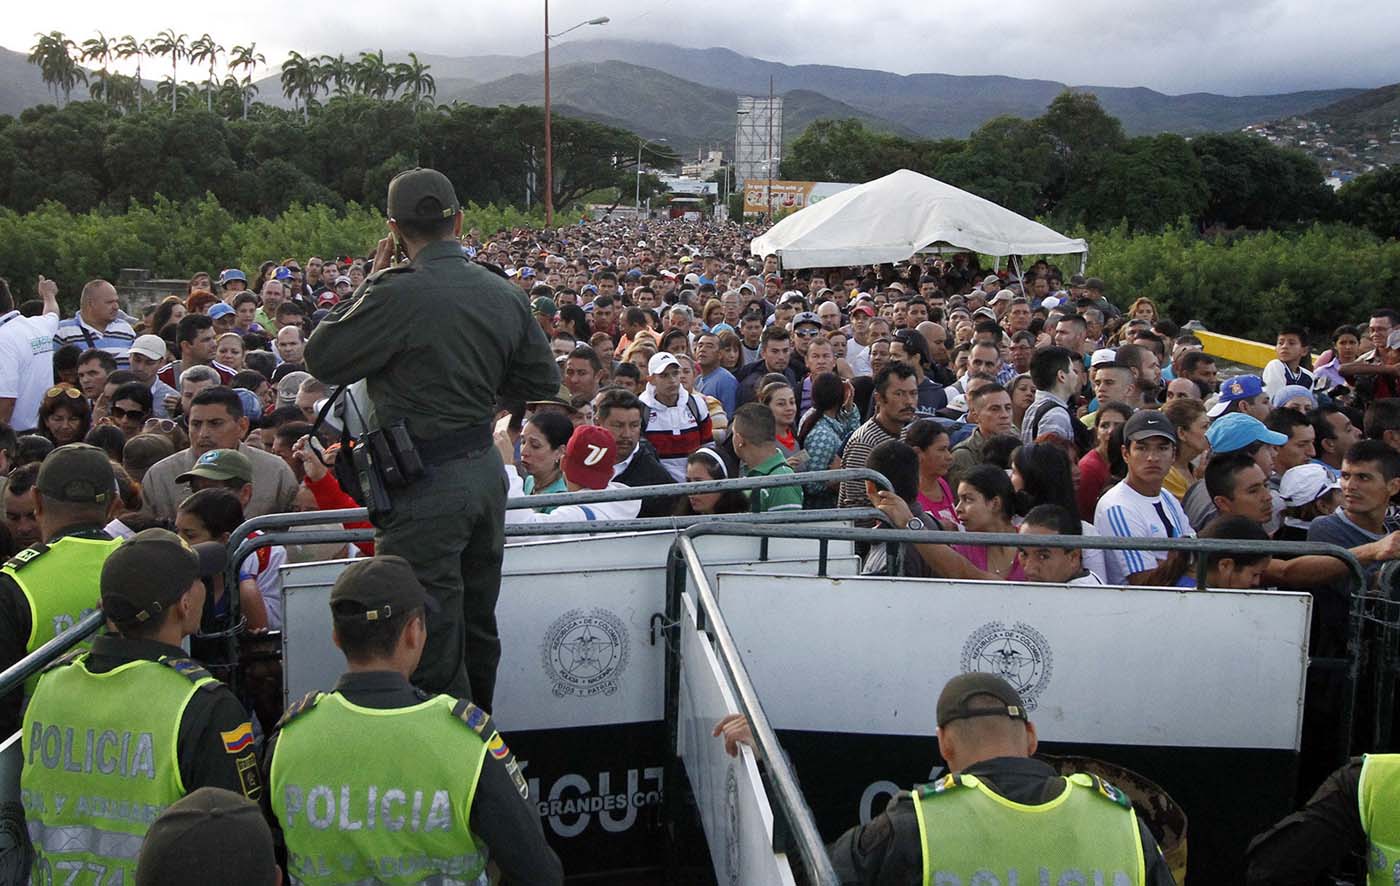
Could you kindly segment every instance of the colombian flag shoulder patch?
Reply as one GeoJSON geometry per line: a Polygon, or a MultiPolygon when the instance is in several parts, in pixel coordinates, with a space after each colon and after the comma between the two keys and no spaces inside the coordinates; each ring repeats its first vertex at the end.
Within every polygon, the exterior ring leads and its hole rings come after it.
{"type": "Polygon", "coordinates": [[[232,754],[240,753],[252,746],[254,740],[251,722],[245,722],[232,730],[220,732],[220,737],[227,753],[232,754]]]}

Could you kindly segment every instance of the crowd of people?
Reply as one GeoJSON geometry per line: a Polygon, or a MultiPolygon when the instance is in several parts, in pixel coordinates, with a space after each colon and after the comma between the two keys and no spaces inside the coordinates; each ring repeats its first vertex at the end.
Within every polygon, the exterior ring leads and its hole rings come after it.
{"type": "MultiPolygon", "coordinates": [[[[1400,313],[1382,307],[1321,339],[1291,325],[1280,329],[1274,359],[1256,376],[1222,364],[1153,304],[1040,260],[1016,273],[981,266],[976,255],[917,256],[896,265],[794,271],[748,251],[754,230],[734,224],[600,221],[549,231],[464,232],[458,245],[468,258],[514,285],[551,349],[561,384],[549,397],[497,400],[490,443],[500,453],[510,497],[748,477],[796,475],[791,485],[507,511],[507,524],[859,508],[861,521],[904,528],[1021,534],[1019,545],[930,544],[872,545],[864,569],[924,577],[1083,584],[1196,585],[1193,562],[1178,552],[1037,547],[1032,535],[1238,539],[1240,552],[1208,555],[1203,574],[1209,588],[1294,587],[1314,593],[1313,656],[1344,656],[1350,586],[1345,563],[1322,556],[1268,556],[1249,546],[1268,539],[1322,541],[1348,548],[1373,577],[1400,549],[1400,313]],[[861,480],[828,481],[816,472],[865,467],[883,475],[891,489],[861,480]]],[[[169,529],[190,545],[227,542],[247,517],[353,507],[364,497],[335,467],[355,402],[332,403],[336,380],[307,371],[319,327],[378,270],[372,258],[315,256],[193,274],[186,292],[146,306],[125,305],[111,282],[93,279],[76,296],[77,311],[61,320],[56,284],[37,280],[35,300],[19,303],[0,279],[0,553],[8,560],[71,535],[103,544],[169,529]],[[76,494],[44,468],[77,444],[94,448],[109,461],[115,496],[76,494]],[[61,520],[81,503],[82,520],[61,520]]],[[[286,561],[375,556],[373,543],[265,547],[239,567],[237,588],[210,588],[211,612],[227,612],[234,594],[248,630],[278,630],[284,622],[276,570],[286,561]]],[[[19,628],[33,618],[0,593],[0,667],[12,664],[36,646],[19,628]]],[[[18,726],[18,704],[8,707],[5,735],[18,726]]],[[[383,362],[368,340],[356,359],[383,362]]],[[[1310,711],[1313,725],[1336,712],[1325,705],[1310,711]]],[[[1320,724],[1304,740],[1326,741],[1320,724]]]]}

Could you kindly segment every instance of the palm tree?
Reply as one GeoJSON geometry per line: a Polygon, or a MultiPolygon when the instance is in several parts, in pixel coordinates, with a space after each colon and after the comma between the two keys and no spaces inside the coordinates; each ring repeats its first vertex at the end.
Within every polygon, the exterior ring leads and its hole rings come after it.
{"type": "Polygon", "coordinates": [[[64,105],[70,100],[72,89],[79,83],[87,84],[87,72],[77,63],[75,56],[79,54],[78,46],[61,32],[53,31],[48,34],[36,33],[36,42],[26,60],[40,67],[42,80],[53,90],[56,99],[62,91],[64,105]]]}
{"type": "Polygon", "coordinates": [[[428,72],[431,66],[421,63],[415,52],[409,52],[410,63],[398,63],[395,67],[399,72],[399,85],[407,87],[408,93],[412,95],[414,106],[423,104],[425,97],[430,104],[435,95],[436,85],[435,78],[428,72]]]}
{"type": "Polygon", "coordinates": [[[293,50],[281,66],[281,83],[284,96],[293,100],[295,104],[300,106],[305,121],[309,121],[309,100],[316,88],[315,79],[319,75],[314,61],[293,50]]]}
{"type": "Polygon", "coordinates": [[[149,51],[158,56],[169,56],[172,64],[172,75],[170,79],[171,87],[169,91],[172,113],[177,109],[177,98],[180,91],[178,87],[178,61],[184,57],[188,57],[189,51],[186,34],[177,34],[171,29],[167,28],[161,32],[149,42],[149,51]]]}
{"type": "Polygon", "coordinates": [[[136,107],[139,112],[142,106],[142,98],[145,90],[141,75],[141,59],[148,50],[144,41],[138,41],[131,35],[125,35],[118,40],[113,48],[115,55],[123,60],[135,57],[137,61],[135,79],[136,107]]]}
{"type": "Polygon", "coordinates": [[[218,57],[224,52],[224,48],[215,42],[209,34],[205,33],[190,44],[188,57],[191,62],[196,64],[207,61],[209,66],[209,75],[206,82],[207,100],[208,109],[212,112],[213,108],[213,95],[217,82],[214,71],[218,57]]]}
{"type": "Polygon", "coordinates": [[[110,80],[112,75],[108,68],[109,63],[114,56],[113,42],[107,39],[102,32],[98,31],[96,36],[83,41],[81,53],[81,57],[84,62],[98,62],[99,68],[95,75],[97,82],[93,89],[94,94],[100,94],[111,104],[111,97],[110,80]]]}
{"type": "Polygon", "coordinates": [[[343,54],[337,56],[323,55],[319,57],[320,68],[324,76],[328,96],[330,93],[329,85],[334,84],[334,94],[342,97],[349,94],[354,75],[353,66],[343,54]]]}
{"type": "Polygon", "coordinates": [[[93,99],[107,101],[111,106],[124,111],[133,109],[139,103],[141,88],[138,81],[133,77],[114,72],[104,81],[100,81],[91,87],[93,99]]]}
{"type": "Polygon", "coordinates": [[[372,53],[361,52],[359,60],[354,66],[356,84],[363,93],[384,100],[392,88],[392,82],[389,68],[383,56],[383,50],[372,53]]]}
{"type": "Polygon", "coordinates": [[[243,103],[242,117],[246,120],[251,100],[259,90],[252,82],[251,73],[258,65],[266,64],[266,59],[263,54],[256,52],[256,43],[251,43],[245,46],[236,44],[230,51],[228,66],[230,70],[241,69],[245,72],[240,84],[243,103]]]}

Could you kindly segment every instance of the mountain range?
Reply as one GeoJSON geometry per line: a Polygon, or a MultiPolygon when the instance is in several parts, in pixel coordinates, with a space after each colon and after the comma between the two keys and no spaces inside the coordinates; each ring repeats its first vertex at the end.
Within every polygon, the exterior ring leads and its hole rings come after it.
{"type": "MultiPolygon", "coordinates": [[[[1207,93],[1168,95],[1145,88],[1078,86],[1047,80],[928,73],[908,75],[826,65],[789,65],[750,57],[722,48],[690,48],[660,43],[613,40],[580,40],[557,45],[551,52],[551,90],[556,110],[628,128],[649,139],[664,139],[683,156],[705,147],[732,146],[738,95],[766,96],[770,87],[784,98],[784,143],[789,143],[814,120],[825,117],[856,117],[873,129],[909,136],[962,137],[997,115],[1036,117],[1066,88],[1090,93],[1134,135],[1167,132],[1186,134],[1240,129],[1243,125],[1303,114],[1361,94],[1359,89],[1321,90],[1272,95],[1230,96],[1207,93]]],[[[459,100],[481,105],[543,103],[542,52],[523,56],[489,55],[463,57],[418,54],[436,79],[439,102],[459,100]]],[[[53,100],[35,66],[27,64],[24,54],[0,49],[0,113],[14,114],[28,106],[53,100]]],[[[259,80],[260,100],[285,106],[276,75],[259,80]]],[[[406,58],[405,53],[385,52],[392,61],[406,58]]]]}

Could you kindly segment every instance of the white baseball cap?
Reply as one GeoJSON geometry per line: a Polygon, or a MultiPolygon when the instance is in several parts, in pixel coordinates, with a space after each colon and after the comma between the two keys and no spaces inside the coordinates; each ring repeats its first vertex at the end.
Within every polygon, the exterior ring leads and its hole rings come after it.
{"type": "Polygon", "coordinates": [[[1288,469],[1280,479],[1279,493],[1285,505],[1289,507],[1300,507],[1311,503],[1332,490],[1340,488],[1340,482],[1332,478],[1324,466],[1314,463],[1307,463],[1288,469]]]}
{"type": "Polygon", "coordinates": [[[648,366],[648,375],[660,375],[664,373],[672,366],[679,366],[679,362],[675,355],[669,352],[658,352],[649,359],[648,366]]]}
{"type": "Polygon", "coordinates": [[[167,347],[165,341],[158,335],[147,334],[137,337],[129,348],[129,352],[136,353],[151,360],[162,360],[166,359],[167,347]]]}
{"type": "Polygon", "coordinates": [[[1108,348],[1094,350],[1091,356],[1090,364],[1091,368],[1116,361],[1116,350],[1108,348]]]}

